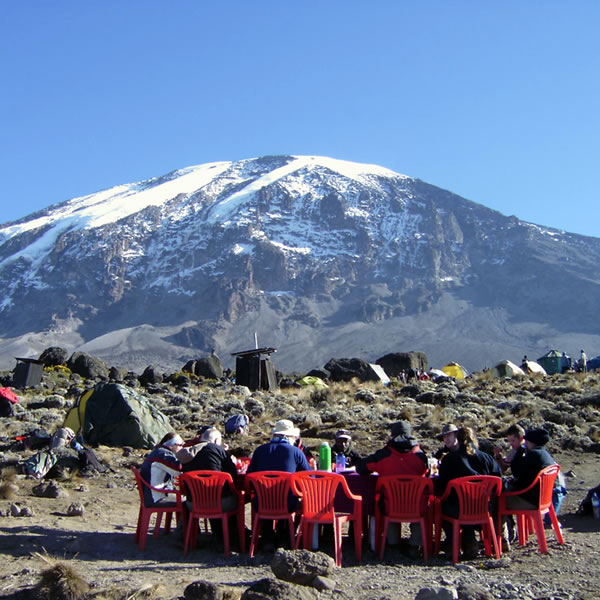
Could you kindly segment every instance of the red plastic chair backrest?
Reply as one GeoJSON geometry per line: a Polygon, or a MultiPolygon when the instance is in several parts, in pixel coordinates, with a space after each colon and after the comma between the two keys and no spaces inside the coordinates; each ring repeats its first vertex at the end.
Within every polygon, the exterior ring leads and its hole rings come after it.
{"type": "Polygon", "coordinates": [[[131,467],[134,474],[136,481],[137,488],[140,496],[141,505],[145,505],[143,489],[144,485],[149,486],[142,477],[139,471],[136,467],[131,467]]]}
{"type": "Polygon", "coordinates": [[[228,483],[231,489],[234,490],[233,479],[229,473],[217,471],[190,471],[181,475],[179,479],[180,483],[180,488],[187,497],[187,499],[192,501],[192,511],[196,513],[209,514],[222,514],[222,510],[221,499],[224,486],[228,483]]]}
{"type": "Polygon", "coordinates": [[[288,472],[276,471],[265,471],[247,474],[246,481],[251,490],[255,492],[258,502],[259,512],[264,515],[287,513],[288,499],[291,488],[291,480],[292,474],[288,472]]]}
{"type": "Polygon", "coordinates": [[[491,498],[500,494],[502,486],[501,478],[496,476],[483,476],[471,476],[458,478],[450,481],[448,485],[448,493],[453,490],[457,494],[459,505],[459,519],[476,517],[481,515],[485,515],[489,513],[489,505],[491,498]]]}
{"type": "Polygon", "coordinates": [[[418,518],[425,512],[427,505],[428,497],[433,494],[433,485],[431,480],[422,476],[410,475],[392,475],[379,477],[377,482],[376,491],[382,493],[384,499],[386,515],[391,518],[418,518]]]}
{"type": "Polygon", "coordinates": [[[540,495],[539,508],[543,510],[548,508],[552,503],[552,494],[556,478],[560,470],[560,465],[554,464],[541,470],[536,479],[539,479],[540,489],[540,495]]]}
{"type": "Polygon", "coordinates": [[[334,500],[338,486],[341,485],[349,492],[346,482],[342,475],[321,471],[302,471],[293,474],[291,479],[293,492],[302,497],[302,510],[304,517],[309,519],[329,517],[333,518],[334,514],[334,500]]]}

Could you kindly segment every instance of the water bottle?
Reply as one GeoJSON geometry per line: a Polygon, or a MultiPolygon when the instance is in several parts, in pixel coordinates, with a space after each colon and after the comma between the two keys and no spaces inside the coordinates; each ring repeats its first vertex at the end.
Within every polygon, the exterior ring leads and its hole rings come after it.
{"type": "Polygon", "coordinates": [[[600,519],[600,500],[596,492],[592,495],[592,496],[591,500],[593,509],[593,515],[595,519],[600,519]]]}
{"type": "Polygon", "coordinates": [[[346,466],[346,457],[343,453],[338,453],[336,456],[336,473],[340,473],[345,470],[346,466]]]}
{"type": "Polygon", "coordinates": [[[319,456],[319,470],[326,471],[331,471],[331,448],[327,442],[323,442],[320,447],[319,456]]]}

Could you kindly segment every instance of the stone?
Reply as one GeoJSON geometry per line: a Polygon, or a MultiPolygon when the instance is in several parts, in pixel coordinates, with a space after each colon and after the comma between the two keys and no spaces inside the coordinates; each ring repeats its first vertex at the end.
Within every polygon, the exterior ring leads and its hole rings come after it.
{"type": "Polygon", "coordinates": [[[484,569],[492,569],[507,568],[511,566],[512,560],[510,557],[503,557],[499,559],[492,559],[486,560],[483,564],[484,569]]]}
{"type": "Polygon", "coordinates": [[[128,374],[128,369],[124,367],[119,367],[111,366],[109,372],[109,379],[119,383],[124,381],[128,374]]]}
{"type": "Polygon", "coordinates": [[[330,379],[335,382],[346,381],[350,381],[354,378],[358,378],[361,382],[370,381],[378,381],[378,377],[366,361],[358,358],[332,358],[324,367],[330,374],[330,379]]]}
{"type": "Polygon", "coordinates": [[[415,597],[415,600],[458,600],[458,593],[456,588],[450,587],[440,587],[442,586],[434,588],[430,587],[421,588],[415,597]]]}
{"type": "Polygon", "coordinates": [[[324,576],[318,575],[313,579],[312,583],[312,587],[320,591],[330,590],[331,591],[335,590],[336,586],[336,582],[332,579],[324,576]]]}
{"type": "Polygon", "coordinates": [[[314,589],[308,587],[295,585],[291,583],[279,580],[266,578],[258,581],[248,588],[241,596],[241,600],[316,600],[320,597],[320,593],[314,589]]]}
{"type": "Polygon", "coordinates": [[[84,512],[84,507],[82,503],[78,502],[72,502],[67,509],[67,516],[73,517],[74,516],[83,516],[84,512]]]}
{"type": "Polygon", "coordinates": [[[195,366],[195,374],[198,376],[204,377],[208,379],[220,379],[223,375],[224,372],[222,364],[219,358],[215,353],[208,356],[198,359],[197,360],[195,366]]]}
{"type": "Polygon", "coordinates": [[[207,581],[199,580],[188,585],[184,591],[184,596],[185,600],[223,600],[223,595],[219,585],[207,581]]]}
{"type": "Polygon", "coordinates": [[[35,515],[34,511],[31,507],[27,506],[23,506],[20,511],[20,517],[31,517],[35,515]]]}
{"type": "Polygon", "coordinates": [[[457,591],[459,600],[493,600],[493,594],[481,585],[471,582],[463,582],[458,585],[457,591]]]}
{"type": "Polygon", "coordinates": [[[184,598],[187,600],[240,600],[243,590],[236,587],[224,585],[202,580],[199,580],[188,585],[184,591],[184,598]]]}
{"type": "Polygon", "coordinates": [[[42,497],[51,498],[68,497],[68,492],[65,490],[54,481],[49,481],[47,482],[43,482],[31,489],[35,496],[42,497]]]}
{"type": "Polygon", "coordinates": [[[68,356],[68,351],[61,347],[56,346],[52,346],[44,350],[37,360],[39,360],[44,363],[44,366],[56,366],[65,364],[68,356]]]}
{"type": "Polygon", "coordinates": [[[109,368],[101,359],[83,352],[74,352],[68,360],[67,365],[73,373],[77,373],[82,377],[89,379],[102,378],[108,378],[109,372],[109,368]]]}
{"type": "Polygon", "coordinates": [[[139,378],[140,382],[145,386],[150,385],[154,385],[162,383],[164,378],[162,372],[159,371],[157,367],[151,365],[147,367],[139,378]]]}
{"type": "Polygon", "coordinates": [[[21,507],[14,503],[11,503],[9,508],[11,516],[15,517],[19,517],[21,514],[21,507]]]}
{"type": "Polygon", "coordinates": [[[288,550],[280,548],[276,551],[271,564],[271,568],[276,577],[283,580],[302,585],[311,585],[316,576],[328,576],[332,574],[335,568],[335,562],[331,557],[322,552],[314,552],[307,550],[288,550]]]}
{"type": "Polygon", "coordinates": [[[45,407],[50,409],[54,408],[56,409],[60,409],[64,408],[66,403],[65,399],[61,396],[57,394],[53,394],[45,398],[44,403],[45,407]]]}

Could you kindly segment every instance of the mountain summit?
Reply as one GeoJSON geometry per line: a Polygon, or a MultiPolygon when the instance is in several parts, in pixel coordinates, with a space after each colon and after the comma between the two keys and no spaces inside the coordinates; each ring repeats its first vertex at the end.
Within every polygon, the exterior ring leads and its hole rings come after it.
{"type": "Polygon", "coordinates": [[[321,367],[330,357],[355,356],[372,360],[388,352],[423,349],[434,364],[456,360],[475,370],[507,357],[518,361],[525,352],[536,357],[554,345],[573,353],[581,347],[600,348],[597,302],[600,290],[600,240],[519,221],[428,184],[381,167],[311,156],[270,156],[234,162],[218,162],[183,169],[146,181],[124,185],[62,203],[0,228],[0,279],[5,290],[0,307],[2,368],[14,367],[14,356],[36,356],[50,344],[94,353],[111,363],[138,369],[153,363],[169,368],[216,349],[226,364],[232,364],[228,353],[253,347],[256,331],[261,345],[279,349],[273,359],[278,368],[288,371],[321,367]]]}

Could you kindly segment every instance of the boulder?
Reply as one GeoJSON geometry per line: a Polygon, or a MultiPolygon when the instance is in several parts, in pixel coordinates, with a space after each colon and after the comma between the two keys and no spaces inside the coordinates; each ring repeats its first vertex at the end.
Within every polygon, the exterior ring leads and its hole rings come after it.
{"type": "Polygon", "coordinates": [[[209,355],[209,356],[201,358],[196,361],[195,370],[196,375],[210,379],[219,379],[223,376],[224,372],[222,364],[218,356],[214,354],[209,355]]]}
{"type": "Polygon", "coordinates": [[[306,550],[288,550],[280,548],[276,551],[271,564],[271,568],[276,577],[283,580],[302,585],[312,585],[314,579],[318,576],[328,576],[332,574],[335,568],[335,561],[329,556],[321,552],[313,552],[306,550]]]}
{"type": "Polygon", "coordinates": [[[154,385],[159,384],[163,382],[163,374],[159,371],[157,367],[151,365],[147,367],[139,378],[141,383],[145,386],[150,385],[154,385]]]}
{"type": "Polygon", "coordinates": [[[378,365],[382,366],[385,372],[391,377],[398,377],[402,372],[410,369],[419,370],[425,372],[428,370],[428,363],[426,353],[418,351],[390,353],[379,358],[375,361],[378,365]]]}
{"type": "Polygon", "coordinates": [[[109,371],[109,379],[120,383],[124,381],[128,374],[128,369],[124,367],[118,367],[112,366],[109,371]]]}
{"type": "Polygon", "coordinates": [[[81,352],[74,352],[68,360],[67,366],[73,373],[77,373],[82,377],[89,379],[102,378],[108,378],[109,374],[109,368],[100,358],[81,352]]]}
{"type": "Polygon", "coordinates": [[[44,350],[40,356],[38,360],[44,363],[44,366],[53,366],[64,365],[67,360],[68,356],[68,351],[61,347],[56,346],[52,346],[44,350]]]}
{"type": "Polygon", "coordinates": [[[324,368],[330,373],[330,380],[335,382],[346,381],[350,381],[354,378],[358,378],[361,382],[368,381],[380,381],[379,377],[370,366],[368,362],[358,358],[343,358],[337,359],[333,358],[328,361],[324,368]]]}

